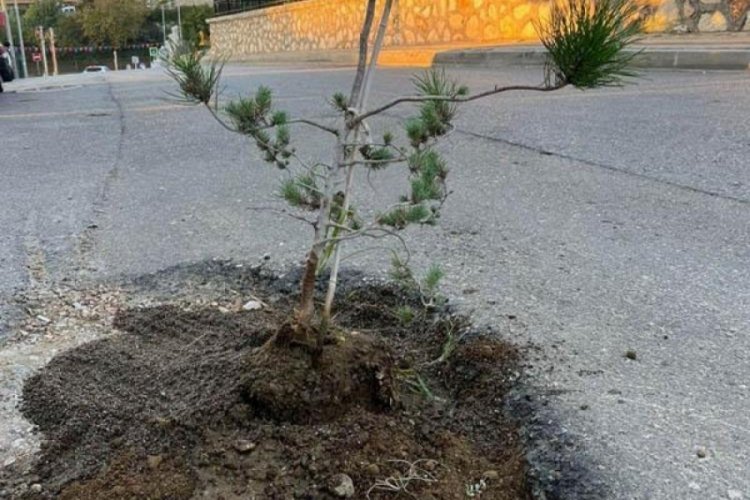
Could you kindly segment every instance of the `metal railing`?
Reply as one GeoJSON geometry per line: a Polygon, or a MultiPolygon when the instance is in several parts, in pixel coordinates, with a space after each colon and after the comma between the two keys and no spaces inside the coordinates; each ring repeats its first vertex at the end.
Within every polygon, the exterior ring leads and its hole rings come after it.
{"type": "Polygon", "coordinates": [[[257,9],[294,2],[300,0],[214,0],[214,11],[217,16],[230,14],[257,9]]]}

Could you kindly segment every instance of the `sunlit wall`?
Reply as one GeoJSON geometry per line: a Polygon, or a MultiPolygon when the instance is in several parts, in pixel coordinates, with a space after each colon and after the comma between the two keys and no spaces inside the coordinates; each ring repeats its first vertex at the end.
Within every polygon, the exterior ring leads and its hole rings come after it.
{"type": "MultiPolygon", "coordinates": [[[[215,18],[210,21],[212,48],[215,54],[235,59],[251,58],[255,55],[269,54],[312,53],[351,52],[358,44],[359,29],[364,15],[365,0],[305,0],[259,10],[215,18]]],[[[548,2],[535,0],[394,0],[392,19],[386,42],[387,47],[401,50],[406,63],[433,48],[473,46],[536,40],[534,21],[549,15],[548,2]]],[[[750,1],[746,0],[720,0],[714,4],[693,0],[640,0],[650,31],[714,31],[743,28],[729,19],[725,23],[720,2],[750,1]],[[690,7],[698,1],[698,8],[690,7]]],[[[390,58],[399,51],[391,50],[390,58]]]]}

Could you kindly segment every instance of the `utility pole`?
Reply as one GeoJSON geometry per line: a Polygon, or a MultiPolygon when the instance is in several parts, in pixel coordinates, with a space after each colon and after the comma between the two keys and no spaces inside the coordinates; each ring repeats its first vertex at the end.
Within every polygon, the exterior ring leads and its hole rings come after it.
{"type": "Polygon", "coordinates": [[[49,76],[47,56],[46,53],[46,43],[44,33],[44,28],[40,25],[37,29],[37,35],[40,40],[40,44],[42,55],[43,64],[44,72],[44,78],[49,76]]]}
{"type": "Polygon", "coordinates": [[[180,42],[182,41],[183,37],[182,27],[181,16],[181,0],[176,0],[177,7],[178,25],[178,30],[180,38],[180,42]]]}
{"type": "Polygon", "coordinates": [[[48,33],[49,33],[50,49],[51,54],[52,58],[53,68],[53,76],[58,76],[58,67],[56,51],[55,34],[53,28],[49,28],[48,33]]]}
{"type": "Polygon", "coordinates": [[[23,32],[20,17],[18,5],[18,0],[14,0],[14,10],[16,19],[18,38],[19,36],[19,46],[20,50],[22,67],[23,71],[23,78],[28,78],[28,69],[25,51],[23,32]]]}
{"type": "Polygon", "coordinates": [[[163,46],[167,47],[166,46],[167,42],[166,28],[165,11],[165,7],[163,2],[162,1],[161,6],[162,23],[163,39],[163,46]]]}
{"type": "Polygon", "coordinates": [[[16,59],[15,47],[14,46],[12,30],[9,16],[5,1],[6,0],[0,0],[0,10],[3,12],[5,23],[6,38],[10,45],[10,52],[11,60],[15,73],[18,73],[18,67],[16,59]]]}

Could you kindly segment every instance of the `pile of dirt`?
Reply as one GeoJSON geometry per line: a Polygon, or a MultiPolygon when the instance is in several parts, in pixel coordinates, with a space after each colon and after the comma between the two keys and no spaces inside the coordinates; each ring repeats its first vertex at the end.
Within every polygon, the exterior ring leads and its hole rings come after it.
{"type": "Polygon", "coordinates": [[[23,412],[45,436],[40,457],[32,472],[11,495],[26,498],[98,499],[279,498],[395,498],[407,494],[426,499],[528,499],[522,449],[514,426],[502,412],[502,402],[516,375],[518,351],[497,339],[467,334],[470,328],[465,318],[423,311],[407,322],[394,311],[401,304],[418,304],[395,288],[372,286],[344,290],[338,305],[335,329],[318,357],[304,350],[278,347],[267,341],[289,319],[294,298],[265,279],[252,283],[253,296],[265,307],[253,310],[166,305],[120,311],[113,325],[122,333],[84,345],[57,357],[25,384],[23,412]]]}

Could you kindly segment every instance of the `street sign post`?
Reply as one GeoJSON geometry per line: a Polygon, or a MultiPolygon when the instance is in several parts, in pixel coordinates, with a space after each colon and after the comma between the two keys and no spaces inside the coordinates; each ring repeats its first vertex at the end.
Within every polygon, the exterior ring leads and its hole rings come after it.
{"type": "Polygon", "coordinates": [[[21,60],[23,72],[23,78],[28,78],[28,70],[25,50],[25,46],[20,14],[19,11],[18,0],[14,0],[14,8],[17,27],[17,35],[19,39],[19,44],[21,60]]]}
{"type": "Polygon", "coordinates": [[[42,60],[42,56],[40,52],[35,52],[33,53],[32,54],[32,60],[36,65],[36,73],[39,77],[41,72],[40,68],[40,64],[42,60]]]}

